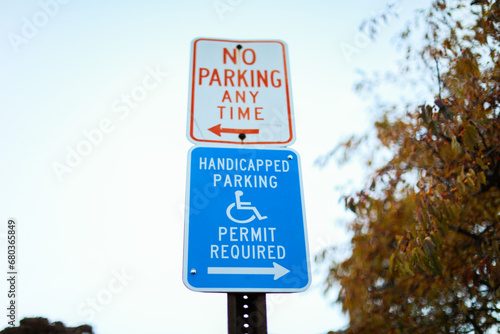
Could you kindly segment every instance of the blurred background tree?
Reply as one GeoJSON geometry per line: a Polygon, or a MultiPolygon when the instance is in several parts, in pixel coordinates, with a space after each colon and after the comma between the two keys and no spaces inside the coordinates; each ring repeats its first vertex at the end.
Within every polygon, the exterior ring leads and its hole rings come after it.
{"type": "Polygon", "coordinates": [[[51,323],[49,323],[48,319],[40,317],[34,318],[25,318],[21,319],[19,327],[7,327],[0,331],[0,334],[93,334],[92,326],[87,325],[83,325],[76,327],[66,327],[63,323],[58,321],[51,323]]]}
{"type": "MultiPolygon", "coordinates": [[[[396,104],[381,104],[377,106],[379,117],[368,134],[349,138],[324,157],[322,163],[332,159],[345,163],[351,161],[353,153],[367,147],[371,153],[363,162],[373,171],[362,189],[343,197],[347,209],[352,211],[355,217],[349,226],[353,234],[351,245],[352,253],[343,261],[335,261],[334,246],[324,250],[316,259],[330,264],[326,282],[326,293],[340,284],[338,299],[350,320],[348,328],[334,333],[486,333],[490,330],[498,330],[500,319],[500,223],[500,109],[499,104],[500,82],[500,0],[448,1],[438,0],[428,8],[416,13],[416,17],[398,37],[405,54],[397,75],[388,75],[393,84],[407,84],[422,76],[433,92],[426,104],[409,102],[396,104]],[[422,35],[415,44],[415,34],[422,35]]],[[[360,92],[371,95],[373,87],[385,86],[387,82],[365,79],[356,87],[360,92]]],[[[364,28],[375,38],[377,17],[364,22],[364,28]]]]}

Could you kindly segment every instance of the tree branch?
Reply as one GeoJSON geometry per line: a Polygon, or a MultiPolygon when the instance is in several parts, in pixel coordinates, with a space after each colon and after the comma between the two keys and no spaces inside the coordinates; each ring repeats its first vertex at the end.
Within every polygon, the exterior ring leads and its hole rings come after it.
{"type": "Polygon", "coordinates": [[[435,63],[436,63],[437,75],[438,82],[439,94],[438,93],[439,99],[442,99],[441,95],[442,87],[442,83],[441,81],[439,67],[437,57],[434,57],[435,63]]]}
{"type": "Polygon", "coordinates": [[[472,233],[460,227],[453,226],[449,224],[447,224],[448,228],[454,231],[464,235],[476,241],[477,242],[482,243],[486,241],[480,236],[472,233]]]}

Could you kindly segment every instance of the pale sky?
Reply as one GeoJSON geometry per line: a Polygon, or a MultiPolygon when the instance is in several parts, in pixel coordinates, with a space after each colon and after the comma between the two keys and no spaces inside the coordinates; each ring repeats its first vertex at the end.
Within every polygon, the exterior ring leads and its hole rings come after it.
{"type": "MultiPolygon", "coordinates": [[[[2,268],[6,268],[6,242],[7,220],[12,217],[18,221],[18,318],[40,316],[72,326],[88,323],[100,334],[149,332],[162,333],[225,333],[227,328],[226,293],[191,292],[182,282],[184,211],[188,149],[194,145],[186,138],[191,40],[200,37],[245,40],[281,40],[287,43],[295,120],[296,140],[290,147],[300,154],[310,257],[328,245],[346,246],[349,239],[342,222],[350,217],[339,203],[341,193],[336,188],[349,182],[360,183],[364,172],[360,168],[340,169],[332,164],[320,170],[313,162],[335,146],[341,139],[364,130],[372,119],[366,102],[353,93],[353,85],[359,78],[357,70],[382,72],[394,66],[397,55],[389,40],[412,14],[416,4],[404,0],[380,27],[379,40],[371,41],[356,30],[362,20],[383,10],[386,1],[286,0],[267,0],[122,1],[118,2],[53,0],[21,1],[8,0],[0,3],[0,148],[0,233],[3,252],[2,268]],[[130,101],[131,93],[140,90],[144,95],[130,101]]],[[[322,333],[345,326],[348,320],[330,296],[323,296],[325,268],[311,261],[312,284],[305,292],[267,295],[269,333],[322,333]]],[[[0,293],[3,306],[7,305],[7,284],[2,280],[0,293]]],[[[1,327],[6,327],[6,317],[2,315],[1,327]]]]}

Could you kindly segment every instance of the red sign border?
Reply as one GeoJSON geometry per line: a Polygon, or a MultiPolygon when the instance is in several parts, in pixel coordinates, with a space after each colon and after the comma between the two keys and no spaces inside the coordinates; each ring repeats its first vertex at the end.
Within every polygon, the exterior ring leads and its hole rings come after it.
{"type": "Polygon", "coordinates": [[[257,145],[282,145],[294,143],[294,131],[293,122],[291,93],[289,77],[289,71],[287,59],[286,45],[283,41],[277,40],[230,40],[222,39],[198,38],[192,41],[192,58],[190,82],[191,86],[189,106],[189,138],[195,143],[219,143],[226,144],[257,145]],[[227,42],[230,43],[239,43],[243,44],[248,43],[277,43],[281,45],[283,53],[284,75],[286,86],[287,105],[288,125],[290,136],[286,141],[253,142],[218,140],[197,139],[194,135],[194,108],[195,86],[197,43],[201,41],[227,42]]]}

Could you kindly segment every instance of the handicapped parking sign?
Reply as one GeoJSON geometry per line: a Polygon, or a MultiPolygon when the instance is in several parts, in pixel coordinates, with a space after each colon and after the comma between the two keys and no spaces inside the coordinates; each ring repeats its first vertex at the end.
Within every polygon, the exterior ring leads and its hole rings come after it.
{"type": "Polygon", "coordinates": [[[299,156],[293,149],[257,149],[196,146],[189,151],[187,178],[183,281],[189,289],[197,291],[242,292],[293,292],[306,290],[310,283],[310,268],[299,156]]]}

